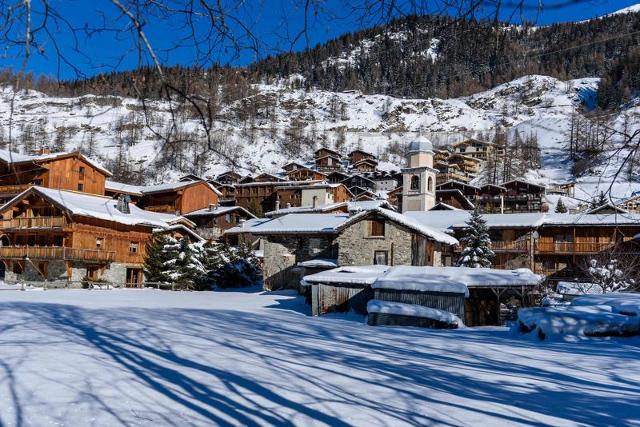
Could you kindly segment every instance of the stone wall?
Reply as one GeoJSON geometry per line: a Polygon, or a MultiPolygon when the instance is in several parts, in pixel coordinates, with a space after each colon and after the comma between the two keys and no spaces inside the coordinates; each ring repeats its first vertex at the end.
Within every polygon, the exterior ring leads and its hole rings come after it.
{"type": "Polygon", "coordinates": [[[264,266],[263,273],[265,290],[272,290],[286,288],[297,289],[305,269],[296,267],[297,263],[316,258],[335,258],[335,250],[333,244],[333,238],[329,236],[307,235],[273,235],[264,240],[264,266]]]}
{"type": "Polygon", "coordinates": [[[373,264],[375,251],[388,251],[388,256],[389,264],[394,265],[411,265],[412,261],[412,238],[411,234],[408,230],[389,221],[385,221],[385,233],[384,237],[369,237],[369,220],[365,219],[354,224],[345,229],[336,240],[337,245],[339,249],[338,262],[339,265],[368,265],[373,264]]]}

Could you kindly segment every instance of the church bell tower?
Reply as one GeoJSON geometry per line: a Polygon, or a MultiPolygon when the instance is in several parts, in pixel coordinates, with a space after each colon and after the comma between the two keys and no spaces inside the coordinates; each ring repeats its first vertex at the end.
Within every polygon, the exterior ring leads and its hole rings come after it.
{"type": "Polygon", "coordinates": [[[413,211],[426,211],[431,209],[435,204],[435,194],[436,176],[437,170],[433,168],[433,145],[429,140],[423,137],[419,137],[410,143],[407,155],[407,163],[408,167],[402,169],[403,179],[402,202],[402,212],[413,211]]]}

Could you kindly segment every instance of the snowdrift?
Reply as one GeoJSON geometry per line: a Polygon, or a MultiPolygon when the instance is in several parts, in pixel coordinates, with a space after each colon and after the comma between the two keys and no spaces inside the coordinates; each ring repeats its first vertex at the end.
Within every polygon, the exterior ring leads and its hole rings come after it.
{"type": "Polygon", "coordinates": [[[554,338],[560,338],[581,339],[593,337],[604,337],[619,336],[624,337],[640,335],[640,293],[610,293],[601,295],[586,295],[575,298],[569,305],[561,306],[523,309],[519,311],[517,325],[519,332],[537,335],[539,339],[554,338]]]}

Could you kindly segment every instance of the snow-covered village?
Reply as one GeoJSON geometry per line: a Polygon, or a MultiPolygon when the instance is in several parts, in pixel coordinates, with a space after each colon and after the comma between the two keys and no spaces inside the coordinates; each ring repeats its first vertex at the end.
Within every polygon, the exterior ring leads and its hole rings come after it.
{"type": "Polygon", "coordinates": [[[0,377],[0,426],[414,426],[421,425],[474,426],[640,426],[640,18],[640,4],[630,0],[272,0],[268,1],[112,0],[77,2],[16,0],[0,3],[0,377]]]}

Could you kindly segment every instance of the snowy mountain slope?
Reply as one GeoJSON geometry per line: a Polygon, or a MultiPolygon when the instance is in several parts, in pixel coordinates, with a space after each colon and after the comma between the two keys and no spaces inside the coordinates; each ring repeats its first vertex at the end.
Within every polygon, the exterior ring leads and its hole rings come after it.
{"type": "MultiPolygon", "coordinates": [[[[529,173],[529,178],[545,183],[572,179],[565,151],[572,114],[582,105],[593,106],[598,79],[586,78],[564,82],[550,77],[533,75],[524,77],[471,96],[452,99],[404,99],[381,95],[363,95],[356,92],[340,93],[317,90],[292,89],[287,85],[255,85],[256,94],[223,108],[213,130],[217,140],[222,141],[219,148],[228,156],[235,158],[244,172],[275,172],[288,160],[307,160],[315,147],[339,145],[346,151],[359,146],[399,165],[402,161],[399,155],[387,152],[390,146],[402,147],[419,132],[432,139],[436,145],[442,146],[469,136],[486,137],[498,126],[523,134],[536,133],[543,153],[543,169],[529,173]],[[291,143],[291,133],[294,128],[305,137],[306,143],[291,143]],[[250,118],[240,118],[247,109],[257,112],[250,118]]],[[[196,144],[185,144],[185,163],[155,171],[154,165],[164,148],[155,134],[145,127],[146,119],[154,131],[164,135],[171,122],[168,103],[156,102],[150,104],[151,115],[145,116],[137,99],[88,96],[77,98],[56,98],[32,91],[16,93],[14,113],[10,115],[12,92],[10,88],[0,90],[0,138],[8,139],[10,126],[14,149],[21,149],[21,135],[28,132],[38,135],[50,145],[55,144],[58,135],[67,149],[80,148],[106,160],[124,155],[133,166],[145,172],[148,182],[158,182],[192,171],[208,177],[229,168],[229,162],[215,153],[198,169],[192,169],[191,157],[197,155],[196,144]]],[[[589,191],[595,191],[615,169],[620,159],[611,156],[594,175],[581,178],[587,185],[589,191]]],[[[202,133],[196,120],[181,117],[177,125],[185,132],[202,133]]],[[[621,198],[640,188],[632,183],[618,183],[621,198]]],[[[638,126],[639,107],[626,111],[633,126],[638,126]]],[[[624,121],[620,118],[613,123],[621,127],[624,121]]]]}

